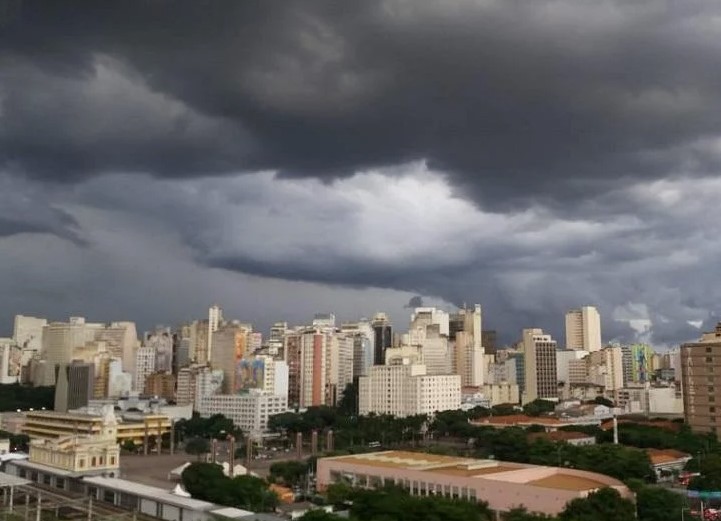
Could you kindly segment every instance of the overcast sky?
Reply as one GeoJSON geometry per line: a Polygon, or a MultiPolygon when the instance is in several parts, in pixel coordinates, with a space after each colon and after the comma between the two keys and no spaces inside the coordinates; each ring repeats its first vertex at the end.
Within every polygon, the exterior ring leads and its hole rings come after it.
{"type": "Polygon", "coordinates": [[[333,311],[344,320],[388,311],[397,327],[407,328],[409,298],[450,309],[465,302],[484,305],[484,327],[497,329],[506,342],[517,338],[522,327],[542,327],[561,338],[564,311],[580,305],[595,304],[603,316],[604,340],[645,340],[664,347],[692,338],[714,323],[721,308],[721,176],[721,3],[716,0],[522,0],[204,1],[1,1],[0,7],[0,333],[8,334],[15,312],[61,319],[78,313],[95,320],[135,320],[141,328],[199,317],[216,301],[229,315],[267,328],[273,321],[305,322],[315,313],[333,311]]]}

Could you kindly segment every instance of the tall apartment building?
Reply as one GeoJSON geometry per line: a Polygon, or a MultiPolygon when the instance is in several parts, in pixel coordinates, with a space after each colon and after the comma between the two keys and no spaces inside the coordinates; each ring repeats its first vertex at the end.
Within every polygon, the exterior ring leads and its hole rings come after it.
{"type": "Polygon", "coordinates": [[[156,372],[156,350],[154,347],[146,346],[142,346],[137,349],[136,354],[135,371],[134,375],[133,390],[141,393],[144,392],[146,379],[152,373],[156,372]]]}
{"type": "Polygon", "coordinates": [[[482,330],[481,335],[481,344],[483,347],[486,354],[491,354],[495,355],[498,349],[497,332],[496,330],[482,330]]]}
{"type": "Polygon", "coordinates": [[[566,335],[566,349],[577,349],[592,352],[597,351],[601,349],[601,329],[600,316],[596,308],[591,306],[585,306],[578,309],[571,310],[567,312],[565,317],[566,335]]]}
{"type": "Polygon", "coordinates": [[[219,328],[223,321],[223,316],[222,309],[217,305],[209,307],[208,316],[207,347],[206,358],[205,360],[198,360],[198,362],[203,363],[211,359],[212,359],[213,335],[219,328]]]}
{"type": "Polygon", "coordinates": [[[721,413],[721,321],[712,332],[704,333],[697,342],[688,343],[681,345],[681,371],[682,391],[685,421],[694,432],[718,434],[719,421],[721,417],[717,412],[721,413]]]}
{"type": "Polygon", "coordinates": [[[286,333],[288,330],[288,322],[275,322],[271,328],[268,343],[268,352],[273,356],[282,355],[282,351],[284,346],[284,340],[286,333]]]}
{"type": "Polygon", "coordinates": [[[389,414],[399,417],[403,417],[421,414],[432,414],[439,411],[460,409],[461,403],[461,377],[457,375],[428,375],[425,366],[420,364],[396,363],[392,365],[376,365],[371,368],[368,375],[359,377],[359,415],[366,415],[371,413],[380,414],[389,414]]]}
{"type": "Polygon", "coordinates": [[[374,331],[371,323],[364,319],[357,322],[351,323],[343,323],[341,326],[341,333],[351,337],[353,342],[353,378],[367,374],[369,369],[374,364],[374,331]]]}
{"type": "Polygon", "coordinates": [[[242,389],[242,362],[248,353],[248,336],[251,332],[250,326],[244,324],[226,323],[213,333],[211,357],[211,367],[223,370],[224,375],[223,388],[223,394],[232,394],[242,389]]]}
{"type": "Polygon", "coordinates": [[[199,402],[200,398],[218,393],[222,390],[222,384],[224,376],[223,371],[219,369],[213,370],[206,365],[194,364],[180,369],[177,374],[176,395],[176,403],[180,406],[192,404],[196,406],[199,402]]]}
{"type": "Polygon", "coordinates": [[[483,344],[482,317],[481,306],[477,303],[473,309],[464,308],[449,317],[454,326],[449,335],[453,347],[452,372],[461,376],[463,386],[470,386],[474,387],[483,385],[485,381],[486,368],[484,363],[485,357],[485,350],[483,344]]]}
{"type": "Polygon", "coordinates": [[[87,405],[89,400],[93,398],[94,390],[94,364],[74,361],[66,364],[57,364],[55,369],[56,375],[55,379],[56,383],[54,409],[57,412],[67,412],[72,409],[76,409],[87,405]]]}
{"type": "Polygon", "coordinates": [[[28,349],[40,352],[42,348],[42,337],[43,329],[47,324],[47,319],[20,315],[16,315],[14,318],[13,339],[18,346],[22,349],[28,349]]]}
{"type": "Polygon", "coordinates": [[[373,365],[383,365],[385,362],[385,350],[393,346],[393,338],[392,327],[386,313],[377,313],[374,317],[371,323],[374,333],[374,354],[373,365]]]}
{"type": "Polygon", "coordinates": [[[539,398],[554,400],[558,398],[558,387],[556,361],[557,342],[549,335],[544,333],[542,329],[524,329],[522,333],[522,347],[524,355],[525,385],[522,400],[524,404],[539,398]]]}
{"type": "Polygon", "coordinates": [[[160,372],[156,372],[147,376],[145,381],[144,394],[147,396],[156,396],[164,398],[169,401],[175,401],[176,387],[176,376],[171,373],[160,372]]]}
{"type": "Polygon", "coordinates": [[[435,308],[416,308],[411,316],[411,322],[409,330],[409,342],[411,346],[417,346],[421,355],[423,363],[426,367],[428,374],[452,374],[454,358],[449,340],[450,326],[449,314],[435,308]]]}
{"type": "Polygon", "coordinates": [[[635,383],[644,383],[650,381],[654,370],[654,365],[653,361],[656,354],[654,350],[649,345],[643,344],[635,344],[630,346],[631,362],[631,381],[635,383]]]}
{"type": "Polygon", "coordinates": [[[624,386],[623,375],[622,352],[620,347],[614,346],[609,346],[598,351],[590,353],[588,357],[588,374],[587,383],[603,386],[606,392],[620,389],[624,386]]]}
{"type": "Polygon", "coordinates": [[[354,359],[353,344],[353,337],[337,332],[327,334],[328,349],[327,350],[327,365],[326,402],[330,405],[337,405],[341,399],[347,386],[353,382],[353,363],[354,359]]]}
{"type": "Polygon", "coordinates": [[[173,355],[174,339],[170,328],[166,327],[157,327],[154,331],[146,333],[144,338],[143,345],[154,349],[156,359],[154,365],[154,370],[164,372],[172,372],[173,368],[173,355]]]}

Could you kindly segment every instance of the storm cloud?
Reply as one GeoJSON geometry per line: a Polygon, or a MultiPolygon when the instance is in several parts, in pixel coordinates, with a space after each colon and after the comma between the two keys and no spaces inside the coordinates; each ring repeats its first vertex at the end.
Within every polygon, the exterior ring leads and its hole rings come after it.
{"type": "MultiPolygon", "coordinates": [[[[366,287],[398,292],[398,311],[413,296],[436,297],[453,305],[481,301],[489,324],[511,339],[521,327],[539,326],[559,334],[563,310],[585,303],[600,306],[608,339],[647,336],[649,341],[667,345],[699,334],[696,326],[719,313],[719,294],[714,291],[720,227],[710,215],[721,193],[717,178],[721,153],[721,31],[719,2],[691,0],[678,5],[652,1],[500,0],[313,2],[262,1],[52,2],[10,0],[0,11],[0,250],[54,237],[94,259],[84,273],[117,269],[113,258],[92,255],[114,231],[99,220],[113,218],[118,223],[142,222],[133,241],[151,240],[150,230],[173,240],[173,256],[184,256],[202,273],[243,273],[270,282],[309,283],[306,293],[332,286],[355,300],[366,287]]],[[[63,305],[47,306],[41,294],[22,305],[63,312],[63,305]]],[[[124,311],[139,320],[150,310],[129,300],[124,311]]],[[[137,250],[137,264],[152,257],[147,246],[137,250]]],[[[71,269],[63,271],[68,289],[79,275],[71,269]]],[[[146,288],[148,281],[133,283],[128,269],[125,287],[146,288]]],[[[184,318],[169,306],[167,320],[184,318]]],[[[90,308],[104,296],[84,300],[90,308]]],[[[364,300],[368,314],[378,307],[364,300]]],[[[12,277],[7,264],[0,277],[12,277]]]]}

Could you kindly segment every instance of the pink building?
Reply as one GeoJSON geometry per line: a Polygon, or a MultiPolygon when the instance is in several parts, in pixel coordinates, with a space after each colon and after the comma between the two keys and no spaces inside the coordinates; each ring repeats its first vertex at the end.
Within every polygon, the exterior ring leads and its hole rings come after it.
{"type": "Polygon", "coordinates": [[[527,507],[528,511],[553,515],[558,514],[570,500],[585,496],[599,488],[611,487],[619,491],[622,496],[633,499],[633,495],[622,482],[607,476],[587,471],[498,461],[444,456],[422,453],[394,451],[371,453],[318,459],[317,473],[318,487],[322,490],[330,484],[344,480],[356,486],[374,488],[390,482],[403,487],[415,495],[439,495],[488,502],[490,508],[499,513],[521,506],[527,507]]]}

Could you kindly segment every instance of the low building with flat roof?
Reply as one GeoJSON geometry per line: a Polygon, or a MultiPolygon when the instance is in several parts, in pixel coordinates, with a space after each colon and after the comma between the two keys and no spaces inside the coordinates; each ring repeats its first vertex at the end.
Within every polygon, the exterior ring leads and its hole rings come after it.
{"type": "Polygon", "coordinates": [[[604,487],[614,488],[624,497],[633,499],[633,495],[621,481],[601,474],[573,469],[533,465],[500,461],[444,456],[424,453],[397,451],[380,452],[324,458],[319,459],[317,465],[317,481],[320,491],[332,483],[345,482],[357,487],[374,488],[389,484],[401,486],[413,495],[437,495],[474,501],[486,501],[491,509],[498,513],[505,512],[523,505],[528,511],[553,515],[560,513],[568,502],[604,487]]]}

